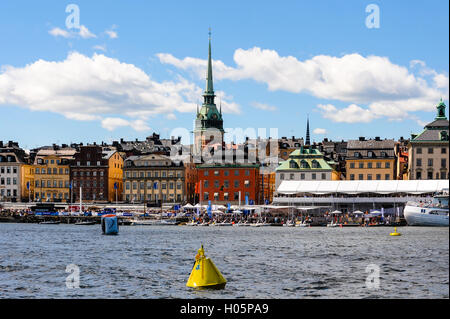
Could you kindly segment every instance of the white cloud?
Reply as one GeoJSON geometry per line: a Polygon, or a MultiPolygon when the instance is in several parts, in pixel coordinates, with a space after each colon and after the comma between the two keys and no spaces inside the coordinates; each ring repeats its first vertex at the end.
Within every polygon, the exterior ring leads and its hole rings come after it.
{"type": "Polygon", "coordinates": [[[61,29],[57,27],[55,27],[49,31],[49,35],[50,34],[56,37],[61,36],[65,38],[67,38],[71,37],[71,35],[68,31],[61,29]]]}
{"type": "Polygon", "coordinates": [[[81,24],[79,34],[82,38],[96,38],[97,36],[89,31],[88,28],[81,24]]]}
{"type": "Polygon", "coordinates": [[[371,121],[376,118],[370,111],[371,110],[364,109],[357,105],[352,104],[347,107],[342,109],[337,109],[333,104],[321,105],[321,104],[317,107],[322,110],[322,116],[335,122],[354,123],[359,123],[361,122],[366,123],[371,121]]]}
{"type": "MultiPolygon", "coordinates": [[[[422,111],[434,111],[435,105],[442,95],[448,99],[448,74],[439,73],[434,70],[427,68],[425,62],[418,60],[411,61],[410,68],[419,70],[417,75],[405,67],[392,63],[387,57],[373,56],[365,57],[357,53],[349,54],[339,57],[319,55],[303,61],[291,56],[281,57],[276,51],[255,47],[247,50],[237,49],[234,54],[235,67],[226,66],[222,61],[213,61],[214,77],[218,79],[240,80],[249,79],[266,84],[269,90],[274,91],[280,90],[295,93],[306,93],[318,98],[337,101],[348,102],[349,106],[343,109],[339,110],[332,105],[338,113],[336,114],[322,113],[327,117],[336,121],[355,122],[369,122],[376,118],[385,117],[391,120],[398,120],[403,118],[411,112],[422,111]],[[348,115],[351,117],[343,120],[339,115],[348,115]],[[358,112],[363,113],[358,118],[358,112]]],[[[194,72],[198,76],[203,78],[206,71],[206,60],[188,57],[182,59],[178,59],[167,53],[161,53],[157,55],[161,63],[170,64],[180,69],[194,72]]]]}
{"type": "Polygon", "coordinates": [[[65,38],[73,38],[78,36],[84,39],[92,38],[96,38],[97,36],[91,32],[89,30],[86,26],[82,25],[81,25],[78,32],[74,31],[71,28],[71,31],[66,30],[56,27],[50,30],[49,34],[56,37],[61,36],[65,38]]]}
{"type": "MultiPolygon", "coordinates": [[[[156,82],[138,67],[101,54],[94,54],[92,58],[73,51],[64,61],[51,61],[39,60],[24,67],[3,66],[0,75],[0,104],[16,105],[35,111],[46,111],[60,114],[70,119],[85,121],[104,121],[101,125],[112,124],[107,127],[129,126],[137,130],[144,130],[148,128],[145,123],[148,118],[160,114],[179,112],[196,112],[196,103],[201,96],[203,89],[181,77],[174,81],[156,82]],[[110,120],[121,116],[129,118],[131,120],[110,120]]],[[[223,112],[239,112],[239,106],[222,92],[217,92],[222,98],[223,112]]]]}
{"type": "Polygon", "coordinates": [[[149,131],[150,127],[142,120],[129,121],[121,118],[113,118],[109,117],[104,119],[101,122],[102,127],[110,131],[113,131],[121,127],[128,127],[128,126],[136,130],[137,131],[149,131]]]}
{"type": "Polygon", "coordinates": [[[110,30],[106,30],[105,32],[111,39],[115,39],[118,38],[118,33],[116,31],[110,30]]]}
{"type": "Polygon", "coordinates": [[[277,107],[270,105],[262,103],[256,102],[254,102],[250,104],[252,105],[252,106],[258,109],[269,111],[277,111],[277,107]]]}
{"type": "Polygon", "coordinates": [[[315,128],[313,131],[314,134],[321,135],[327,134],[327,130],[323,128],[315,128]]]}

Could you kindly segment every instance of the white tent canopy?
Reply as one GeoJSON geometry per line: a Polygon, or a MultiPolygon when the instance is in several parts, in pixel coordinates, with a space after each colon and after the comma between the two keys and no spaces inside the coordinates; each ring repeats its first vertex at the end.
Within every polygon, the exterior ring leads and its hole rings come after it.
{"type": "Polygon", "coordinates": [[[283,194],[313,194],[317,195],[330,194],[355,194],[366,193],[389,194],[397,193],[418,194],[422,194],[438,192],[450,186],[448,180],[372,180],[370,181],[283,181],[278,188],[276,192],[283,194]]]}

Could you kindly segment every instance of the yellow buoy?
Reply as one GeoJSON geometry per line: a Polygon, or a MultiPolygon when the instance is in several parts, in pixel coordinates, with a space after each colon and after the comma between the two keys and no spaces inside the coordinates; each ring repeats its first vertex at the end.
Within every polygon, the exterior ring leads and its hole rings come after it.
{"type": "Polygon", "coordinates": [[[196,261],[186,285],[187,287],[200,288],[205,288],[220,289],[225,288],[226,280],[214,264],[211,259],[207,258],[204,254],[203,244],[195,257],[196,261]]]}
{"type": "Polygon", "coordinates": [[[401,236],[401,233],[398,233],[396,228],[395,226],[394,231],[393,233],[390,233],[390,236],[401,236]]]}

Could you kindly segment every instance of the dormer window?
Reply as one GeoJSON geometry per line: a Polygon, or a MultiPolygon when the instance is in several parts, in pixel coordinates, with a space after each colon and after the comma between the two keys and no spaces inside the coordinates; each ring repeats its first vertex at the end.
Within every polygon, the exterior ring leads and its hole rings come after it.
{"type": "Polygon", "coordinates": [[[309,168],[309,167],[308,163],[304,160],[302,160],[301,163],[301,168],[309,168]]]}
{"type": "Polygon", "coordinates": [[[298,168],[298,164],[293,160],[292,159],[289,163],[289,167],[292,168],[298,168]]]}
{"type": "Polygon", "coordinates": [[[318,161],[314,160],[313,160],[312,164],[312,168],[321,168],[321,167],[318,161]]]}
{"type": "MultiPolygon", "coordinates": [[[[373,158],[374,156],[374,152],[372,151],[368,151],[368,156],[369,158],[373,158]]],[[[383,157],[383,152],[381,154],[383,157]]]]}
{"type": "Polygon", "coordinates": [[[354,157],[358,157],[357,158],[361,157],[361,154],[358,152],[354,152],[354,157]]]}

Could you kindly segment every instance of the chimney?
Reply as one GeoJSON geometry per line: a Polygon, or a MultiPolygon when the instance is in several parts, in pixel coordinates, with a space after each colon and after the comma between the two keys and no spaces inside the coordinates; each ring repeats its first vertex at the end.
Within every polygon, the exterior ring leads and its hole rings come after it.
{"type": "Polygon", "coordinates": [[[380,141],[381,140],[379,136],[376,136],[375,139],[376,141],[380,141]]]}
{"type": "Polygon", "coordinates": [[[359,137],[359,141],[365,141],[365,137],[359,137]]]}

